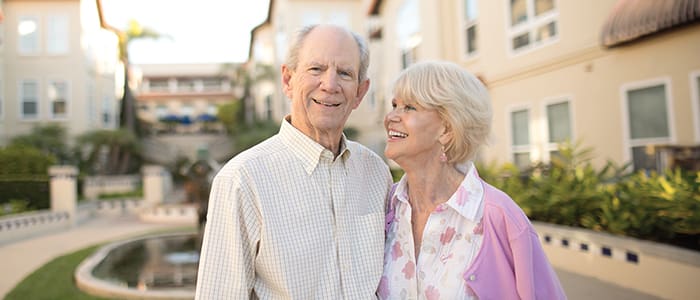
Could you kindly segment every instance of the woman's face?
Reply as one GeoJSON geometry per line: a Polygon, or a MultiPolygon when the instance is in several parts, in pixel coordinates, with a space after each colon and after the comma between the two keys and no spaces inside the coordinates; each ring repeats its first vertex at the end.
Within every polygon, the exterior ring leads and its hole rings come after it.
{"type": "Polygon", "coordinates": [[[441,153],[441,138],[444,139],[445,127],[437,111],[433,109],[429,109],[421,107],[414,103],[406,102],[403,99],[395,98],[392,101],[392,110],[385,116],[384,125],[388,136],[385,151],[385,156],[403,167],[408,163],[426,163],[432,161],[439,161],[439,157],[441,153]]]}

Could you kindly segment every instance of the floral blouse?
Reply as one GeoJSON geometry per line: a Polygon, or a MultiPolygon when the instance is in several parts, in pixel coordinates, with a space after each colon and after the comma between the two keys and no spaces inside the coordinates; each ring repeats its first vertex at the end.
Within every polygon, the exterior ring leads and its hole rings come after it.
{"type": "Polygon", "coordinates": [[[477,254],[482,244],[483,232],[481,225],[484,204],[483,202],[484,190],[472,162],[458,166],[466,175],[459,187],[446,203],[441,204],[431,213],[424,229],[422,246],[416,263],[411,218],[412,209],[408,201],[408,189],[405,177],[398,182],[394,195],[391,200],[393,209],[388,215],[385,247],[384,270],[377,293],[380,299],[477,299],[464,280],[463,274],[477,254]]]}

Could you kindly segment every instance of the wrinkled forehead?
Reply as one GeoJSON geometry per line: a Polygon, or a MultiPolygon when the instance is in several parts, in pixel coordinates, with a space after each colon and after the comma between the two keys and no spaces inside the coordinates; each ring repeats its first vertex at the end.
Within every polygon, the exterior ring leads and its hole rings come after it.
{"type": "Polygon", "coordinates": [[[356,71],[359,69],[360,59],[359,47],[350,33],[343,29],[332,27],[329,28],[324,27],[320,28],[314,28],[305,39],[299,53],[300,63],[305,64],[311,63],[320,64],[332,64],[352,69],[356,71]]]}

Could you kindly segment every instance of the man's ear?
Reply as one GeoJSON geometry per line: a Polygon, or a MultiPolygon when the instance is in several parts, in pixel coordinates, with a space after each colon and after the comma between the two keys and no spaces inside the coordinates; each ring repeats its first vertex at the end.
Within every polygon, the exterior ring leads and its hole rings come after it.
{"type": "Polygon", "coordinates": [[[360,104],[364,97],[368,91],[370,85],[370,81],[371,80],[367,79],[365,80],[360,82],[358,86],[357,93],[357,97],[353,109],[356,109],[360,104]]]}
{"type": "Polygon", "coordinates": [[[281,75],[283,91],[286,96],[290,101],[292,98],[292,92],[291,79],[293,71],[285,64],[283,64],[281,68],[281,75]]]}

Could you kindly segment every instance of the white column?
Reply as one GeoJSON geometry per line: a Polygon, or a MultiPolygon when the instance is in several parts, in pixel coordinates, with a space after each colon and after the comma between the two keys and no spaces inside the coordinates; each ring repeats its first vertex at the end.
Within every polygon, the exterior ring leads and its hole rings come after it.
{"type": "Polygon", "coordinates": [[[76,167],[72,166],[52,166],[48,169],[50,180],[50,194],[51,210],[54,212],[65,212],[69,213],[69,217],[74,221],[76,216],[77,192],[77,177],[78,171],[76,167]]]}
{"type": "Polygon", "coordinates": [[[165,197],[166,187],[165,176],[166,178],[167,173],[164,167],[157,165],[147,165],[142,167],[143,179],[143,186],[144,200],[147,205],[155,205],[163,203],[165,197]]]}

